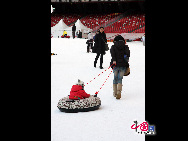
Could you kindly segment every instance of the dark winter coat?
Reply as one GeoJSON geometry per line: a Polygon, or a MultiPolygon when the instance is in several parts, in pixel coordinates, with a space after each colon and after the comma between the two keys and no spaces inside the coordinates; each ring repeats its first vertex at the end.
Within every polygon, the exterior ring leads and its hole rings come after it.
{"type": "Polygon", "coordinates": [[[103,31],[103,33],[99,32],[100,33],[95,35],[94,43],[95,41],[93,51],[94,53],[103,54],[104,56],[105,52],[105,43],[107,43],[106,35],[103,31]]]}
{"type": "Polygon", "coordinates": [[[110,64],[111,66],[113,63],[113,61],[116,61],[116,67],[127,67],[125,68],[129,67],[129,63],[126,61],[125,60],[124,55],[127,55],[127,57],[130,57],[130,51],[128,45],[124,45],[126,44],[122,41],[118,41],[114,43],[114,46],[113,44],[110,50],[111,56],[112,58],[110,64]]]}
{"type": "Polygon", "coordinates": [[[90,94],[87,94],[83,89],[81,85],[73,85],[70,92],[69,99],[82,99],[90,97],[90,94]]]}
{"type": "Polygon", "coordinates": [[[76,32],[74,31],[76,31],[76,26],[74,24],[72,27],[72,31],[76,32]]]}

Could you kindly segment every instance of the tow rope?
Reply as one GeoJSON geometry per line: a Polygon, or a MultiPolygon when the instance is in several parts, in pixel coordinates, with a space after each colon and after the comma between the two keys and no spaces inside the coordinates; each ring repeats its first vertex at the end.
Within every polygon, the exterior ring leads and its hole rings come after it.
{"type": "MultiPolygon", "coordinates": [[[[104,71],[106,71],[111,68],[112,65],[114,65],[114,66],[111,71],[107,78],[105,80],[100,88],[100,91],[108,79],[111,74],[113,70],[116,65],[117,64],[112,64],[109,68],[104,71]]],[[[97,76],[95,77],[90,81],[88,82],[90,83],[86,83],[87,85],[91,83],[91,82],[97,78],[97,76]]],[[[98,92],[97,90],[95,94],[97,95],[99,93],[99,89],[98,92]]],[[[99,74],[97,75],[99,76],[104,73],[102,72],[99,74]]],[[[84,86],[86,86],[85,84],[84,86]]]]}

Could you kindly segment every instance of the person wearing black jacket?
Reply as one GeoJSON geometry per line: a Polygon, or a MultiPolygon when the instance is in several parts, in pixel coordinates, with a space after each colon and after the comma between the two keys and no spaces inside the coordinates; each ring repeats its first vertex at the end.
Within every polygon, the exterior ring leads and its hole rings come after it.
{"type": "Polygon", "coordinates": [[[76,28],[75,23],[72,27],[72,32],[73,40],[75,38],[75,34],[76,28]]]}
{"type": "Polygon", "coordinates": [[[114,75],[113,86],[113,94],[116,99],[120,99],[121,97],[122,85],[122,81],[124,74],[126,70],[129,66],[129,63],[128,63],[130,55],[130,51],[128,45],[125,45],[126,42],[125,42],[124,38],[120,35],[119,35],[115,37],[113,43],[114,41],[114,46],[113,44],[110,50],[111,56],[112,57],[110,65],[112,65],[112,67],[114,67],[113,71],[114,75]],[[114,66],[115,64],[115,68],[114,66]]]}
{"type": "Polygon", "coordinates": [[[105,43],[107,43],[106,34],[104,32],[104,28],[102,27],[100,27],[99,31],[95,36],[94,43],[95,41],[94,48],[94,53],[97,53],[94,63],[94,67],[96,67],[97,61],[100,55],[100,69],[103,69],[102,65],[103,63],[103,56],[105,53],[105,43]]]}

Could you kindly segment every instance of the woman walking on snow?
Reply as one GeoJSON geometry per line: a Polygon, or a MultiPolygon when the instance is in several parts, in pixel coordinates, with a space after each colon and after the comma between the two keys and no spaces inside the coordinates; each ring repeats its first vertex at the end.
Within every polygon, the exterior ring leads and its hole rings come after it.
{"type": "Polygon", "coordinates": [[[97,61],[100,55],[100,69],[103,69],[102,65],[103,61],[103,56],[105,53],[105,43],[107,43],[106,34],[104,32],[104,28],[102,27],[100,27],[99,31],[95,36],[94,42],[95,40],[94,48],[94,53],[97,53],[97,55],[94,62],[94,67],[96,67],[97,61]]]}
{"type": "Polygon", "coordinates": [[[112,57],[110,65],[112,65],[112,67],[112,68],[114,67],[113,71],[114,75],[113,86],[113,94],[116,99],[120,99],[121,97],[122,85],[122,81],[124,74],[126,70],[129,67],[128,60],[129,62],[130,52],[128,45],[125,45],[126,42],[125,42],[124,38],[120,35],[119,35],[115,37],[113,43],[114,41],[114,46],[113,44],[110,50],[111,56],[112,57]],[[113,65],[111,64],[115,64],[113,65]],[[115,65],[115,67],[113,66],[115,65]]]}

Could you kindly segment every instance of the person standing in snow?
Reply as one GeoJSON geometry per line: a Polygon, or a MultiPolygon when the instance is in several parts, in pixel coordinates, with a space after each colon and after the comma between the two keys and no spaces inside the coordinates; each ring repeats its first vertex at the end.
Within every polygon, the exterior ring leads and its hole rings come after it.
{"type": "Polygon", "coordinates": [[[144,46],[145,46],[145,33],[142,37],[142,41],[144,46]]]}
{"type": "Polygon", "coordinates": [[[91,52],[90,51],[90,47],[92,50],[93,46],[93,36],[91,32],[90,31],[88,35],[87,46],[87,53],[91,52]]]}
{"type": "MultiPolygon", "coordinates": [[[[94,41],[94,47],[93,45],[92,53],[96,53],[96,43],[94,41]]],[[[99,32],[99,28],[96,33],[93,37],[93,42],[95,39],[95,37],[98,33],[99,35],[100,30],[99,32]]]]}
{"type": "Polygon", "coordinates": [[[95,39],[94,40],[95,44],[94,49],[95,47],[95,53],[97,53],[97,55],[94,62],[94,67],[96,67],[97,61],[100,55],[100,69],[103,69],[102,65],[103,63],[103,56],[105,53],[105,43],[107,43],[106,34],[104,33],[104,29],[105,28],[101,27],[100,26],[99,33],[95,35],[95,39]]]}
{"type": "Polygon", "coordinates": [[[79,29],[76,33],[78,39],[80,32],[80,31],[79,29]]]}
{"type": "Polygon", "coordinates": [[[122,80],[124,75],[127,68],[129,68],[129,64],[128,63],[130,55],[130,51],[128,45],[125,45],[126,41],[124,39],[121,35],[119,35],[115,37],[113,43],[115,44],[111,47],[110,51],[112,59],[111,60],[110,65],[112,68],[114,67],[113,71],[114,75],[113,84],[113,96],[117,98],[115,99],[119,99],[121,98],[122,84],[122,80]],[[115,65],[115,68],[114,66],[115,65]]]}
{"type": "Polygon", "coordinates": [[[75,38],[75,34],[76,28],[75,23],[72,27],[72,32],[73,40],[75,38]]]}

